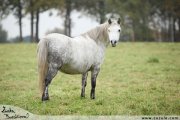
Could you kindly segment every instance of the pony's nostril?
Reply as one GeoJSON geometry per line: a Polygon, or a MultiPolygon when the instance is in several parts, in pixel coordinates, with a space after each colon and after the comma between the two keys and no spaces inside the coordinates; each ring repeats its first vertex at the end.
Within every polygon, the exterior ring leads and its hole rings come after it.
{"type": "Polygon", "coordinates": [[[111,39],[111,42],[110,40],[111,44],[116,44],[118,42],[116,41],[112,41],[111,39]]]}

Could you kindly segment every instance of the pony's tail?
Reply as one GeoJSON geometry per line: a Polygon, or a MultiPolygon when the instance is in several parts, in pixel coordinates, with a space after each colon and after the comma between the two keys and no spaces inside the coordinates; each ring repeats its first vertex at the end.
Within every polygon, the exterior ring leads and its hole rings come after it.
{"type": "Polygon", "coordinates": [[[40,94],[42,95],[45,87],[45,79],[47,72],[48,67],[47,58],[47,46],[46,39],[41,39],[38,44],[37,59],[38,57],[38,67],[39,81],[40,94]]]}

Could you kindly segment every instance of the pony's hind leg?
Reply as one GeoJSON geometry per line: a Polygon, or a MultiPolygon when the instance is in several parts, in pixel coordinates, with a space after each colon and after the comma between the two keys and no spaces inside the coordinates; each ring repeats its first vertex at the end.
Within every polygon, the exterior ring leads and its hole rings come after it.
{"type": "Polygon", "coordinates": [[[59,69],[60,65],[58,65],[55,63],[50,63],[48,67],[47,76],[46,74],[45,83],[45,87],[44,91],[42,95],[42,101],[49,100],[48,87],[52,80],[56,75],[59,69]]]}
{"type": "Polygon", "coordinates": [[[82,86],[81,93],[81,97],[85,97],[85,88],[87,83],[87,79],[88,73],[87,71],[86,73],[82,74],[82,86]]]}
{"type": "Polygon", "coordinates": [[[100,70],[100,68],[96,66],[96,68],[95,66],[91,72],[91,91],[90,95],[91,99],[95,99],[95,94],[96,80],[97,76],[100,70]]]}

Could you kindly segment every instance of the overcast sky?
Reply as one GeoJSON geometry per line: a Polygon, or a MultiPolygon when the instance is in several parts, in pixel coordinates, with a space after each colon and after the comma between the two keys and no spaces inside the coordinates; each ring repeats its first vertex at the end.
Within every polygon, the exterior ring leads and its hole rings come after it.
{"type": "MultiPolygon", "coordinates": [[[[64,20],[62,17],[63,16],[57,16],[57,11],[55,10],[51,10],[51,12],[54,14],[51,16],[49,16],[50,11],[48,11],[40,14],[39,35],[40,39],[48,30],[51,30],[55,28],[55,27],[59,28],[63,28],[63,24],[64,20]]],[[[74,11],[73,11],[71,16],[73,24],[72,32],[72,36],[77,36],[82,33],[86,32],[88,30],[93,28],[99,24],[95,21],[95,20],[91,18],[81,14],[81,13],[74,11]]],[[[19,34],[19,30],[18,21],[13,15],[9,15],[7,18],[2,21],[2,25],[4,30],[8,31],[8,38],[12,38],[18,36],[19,34]]],[[[23,36],[31,35],[30,34],[30,17],[28,14],[27,16],[23,18],[23,36]]]]}

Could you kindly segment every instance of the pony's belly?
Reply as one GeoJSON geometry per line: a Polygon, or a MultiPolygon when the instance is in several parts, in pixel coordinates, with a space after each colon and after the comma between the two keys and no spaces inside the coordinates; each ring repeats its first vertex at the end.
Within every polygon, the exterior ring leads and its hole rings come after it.
{"type": "Polygon", "coordinates": [[[90,67],[86,66],[85,67],[81,66],[81,67],[67,64],[65,65],[63,65],[60,70],[62,72],[68,74],[82,74],[90,70],[90,67]]]}

